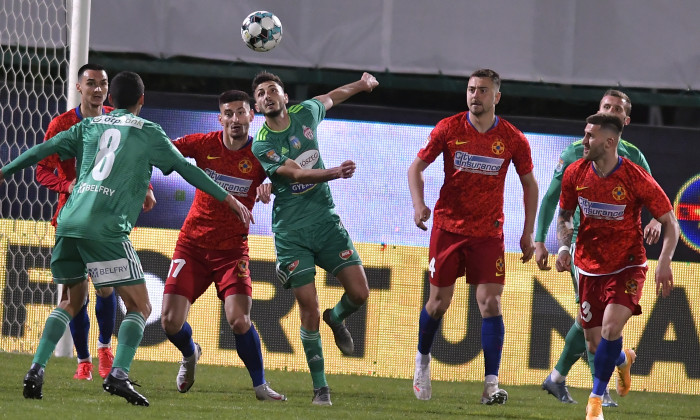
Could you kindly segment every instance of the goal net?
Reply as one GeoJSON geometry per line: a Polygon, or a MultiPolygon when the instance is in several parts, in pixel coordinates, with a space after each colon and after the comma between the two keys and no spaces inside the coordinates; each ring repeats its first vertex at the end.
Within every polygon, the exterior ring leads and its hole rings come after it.
{"type": "MultiPolygon", "coordinates": [[[[3,0],[3,6],[0,10],[0,51],[2,55],[0,94],[0,138],[4,139],[0,147],[0,165],[4,165],[32,146],[43,141],[44,133],[51,119],[67,109],[67,85],[69,72],[70,12],[73,7],[71,0],[3,0]]],[[[56,194],[36,183],[34,170],[29,168],[9,178],[0,188],[1,199],[0,218],[0,291],[2,298],[2,335],[0,339],[0,351],[34,352],[47,315],[56,306],[58,288],[51,282],[50,259],[54,230],[49,223],[57,200],[56,194]]]]}

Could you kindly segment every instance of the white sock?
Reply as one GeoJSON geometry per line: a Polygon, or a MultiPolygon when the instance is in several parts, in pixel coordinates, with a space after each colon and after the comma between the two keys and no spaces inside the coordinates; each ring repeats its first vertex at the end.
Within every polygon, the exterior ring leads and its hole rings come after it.
{"type": "Polygon", "coordinates": [[[566,376],[563,376],[554,368],[550,374],[550,378],[551,378],[553,382],[557,383],[561,383],[565,381],[566,380],[566,376]]]}

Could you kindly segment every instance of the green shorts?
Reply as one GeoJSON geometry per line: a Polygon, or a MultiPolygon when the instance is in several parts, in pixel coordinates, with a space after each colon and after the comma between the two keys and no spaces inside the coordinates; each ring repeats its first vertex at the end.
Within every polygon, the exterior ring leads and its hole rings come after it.
{"type": "Polygon", "coordinates": [[[118,242],[102,242],[88,239],[57,236],[51,259],[51,269],[54,282],[60,284],[75,284],[86,280],[89,274],[95,288],[122,286],[144,283],[144,274],[140,261],[130,241],[118,242]]]}
{"type": "Polygon", "coordinates": [[[283,232],[275,232],[274,239],[277,257],[277,276],[285,288],[296,288],[315,281],[316,265],[335,275],[344,268],[351,265],[362,265],[361,260],[350,238],[339,217],[336,215],[333,220],[324,221],[317,224],[299,229],[287,230],[283,232]]]}

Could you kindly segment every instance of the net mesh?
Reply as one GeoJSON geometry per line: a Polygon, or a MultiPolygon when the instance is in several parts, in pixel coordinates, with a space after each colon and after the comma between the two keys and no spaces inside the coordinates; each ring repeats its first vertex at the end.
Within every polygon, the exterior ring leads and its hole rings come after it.
{"type": "MultiPolygon", "coordinates": [[[[32,146],[43,141],[44,133],[51,119],[65,110],[68,61],[68,2],[53,0],[4,0],[0,13],[0,50],[2,57],[0,92],[0,137],[4,140],[0,146],[0,161],[5,164],[32,146]]],[[[46,311],[55,300],[56,287],[51,283],[49,268],[53,231],[49,223],[56,200],[56,195],[34,181],[34,169],[27,169],[7,179],[0,192],[3,197],[1,210],[2,236],[4,255],[0,255],[6,270],[0,278],[3,298],[2,331],[3,338],[31,341],[29,337],[39,333],[45,319],[46,311]]],[[[34,349],[21,347],[27,352],[34,349]]]]}

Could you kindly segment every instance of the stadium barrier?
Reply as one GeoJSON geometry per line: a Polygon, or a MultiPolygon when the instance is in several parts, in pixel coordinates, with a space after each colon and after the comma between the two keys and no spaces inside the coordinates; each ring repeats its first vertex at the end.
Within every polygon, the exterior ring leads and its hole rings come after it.
{"type": "MultiPolygon", "coordinates": [[[[427,295],[427,248],[357,242],[356,246],[363,259],[371,291],[367,305],[347,320],[357,346],[353,357],[344,357],[335,346],[330,329],[322,323],[321,328],[327,372],[411,379],[417,342],[417,324],[420,310],[427,295]]],[[[633,390],[700,394],[700,365],[696,357],[700,352],[700,263],[674,262],[675,288],[669,298],[656,297],[653,276],[656,261],[651,261],[642,299],[643,314],[632,318],[625,329],[624,346],[637,348],[638,359],[633,366],[633,390]]],[[[520,264],[517,253],[506,253],[507,281],[502,301],[506,331],[500,379],[503,384],[540,384],[555,363],[576,310],[569,275],[564,273],[538,271],[535,262],[520,264]]],[[[48,267],[53,238],[49,223],[0,219],[1,232],[10,232],[0,237],[0,289],[2,293],[2,331],[0,351],[30,353],[36,350],[45,319],[55,306],[55,288],[48,267]]],[[[292,293],[282,288],[274,274],[274,248],[271,236],[250,235],[253,300],[252,318],[261,337],[266,369],[306,371],[307,367],[299,335],[300,320],[292,293]]],[[[471,288],[458,281],[452,305],[444,319],[433,349],[432,375],[434,380],[479,381],[483,379],[483,359],[480,346],[480,317],[471,288]]],[[[131,237],[145,269],[153,311],[148,320],[143,342],[136,355],[137,360],[172,361],[174,374],[181,355],[167,340],[160,325],[162,293],[178,231],[169,229],[136,228],[131,237]]],[[[210,288],[192,307],[188,320],[193,328],[195,340],[203,346],[202,363],[237,366],[244,366],[236,354],[233,337],[214,289],[210,288]]],[[[338,281],[319,269],[316,282],[321,309],[335,305],[343,291],[338,281]]],[[[570,386],[587,388],[591,385],[590,373],[584,362],[577,362],[567,380],[570,386]]],[[[97,328],[92,328],[90,334],[91,349],[96,347],[97,328]]],[[[117,323],[125,315],[120,305],[117,323]]]]}

